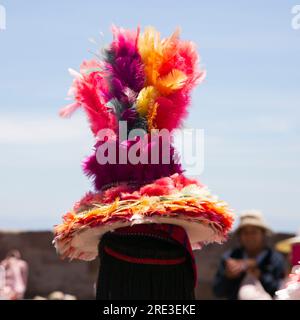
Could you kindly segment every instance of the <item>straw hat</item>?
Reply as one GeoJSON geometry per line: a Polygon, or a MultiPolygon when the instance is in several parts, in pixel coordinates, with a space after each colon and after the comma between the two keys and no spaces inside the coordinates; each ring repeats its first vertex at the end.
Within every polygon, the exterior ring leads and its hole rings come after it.
{"type": "Polygon", "coordinates": [[[261,212],[260,211],[251,209],[252,210],[246,210],[241,213],[240,217],[240,221],[239,225],[236,230],[236,233],[239,233],[242,228],[246,226],[254,226],[259,227],[265,230],[268,234],[272,233],[271,229],[267,226],[266,222],[265,222],[261,212]]]}
{"type": "Polygon", "coordinates": [[[278,242],[275,246],[276,250],[277,250],[283,253],[287,254],[291,252],[292,246],[293,244],[300,243],[300,230],[299,228],[298,234],[294,237],[289,238],[278,242]]]}

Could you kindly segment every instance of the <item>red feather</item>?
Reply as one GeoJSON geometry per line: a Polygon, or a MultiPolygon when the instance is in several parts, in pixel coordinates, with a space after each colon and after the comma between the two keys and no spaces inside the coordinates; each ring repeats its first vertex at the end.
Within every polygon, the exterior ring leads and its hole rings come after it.
{"type": "Polygon", "coordinates": [[[167,97],[159,97],[155,100],[158,104],[157,113],[155,120],[156,127],[159,129],[167,128],[170,131],[181,126],[182,120],[186,118],[188,114],[187,110],[190,100],[189,96],[184,90],[180,90],[172,94],[167,97]]]}

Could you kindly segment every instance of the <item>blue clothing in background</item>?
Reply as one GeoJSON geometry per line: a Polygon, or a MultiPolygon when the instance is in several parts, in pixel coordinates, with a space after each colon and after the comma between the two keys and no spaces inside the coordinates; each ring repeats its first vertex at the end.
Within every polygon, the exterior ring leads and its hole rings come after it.
{"type": "MultiPolygon", "coordinates": [[[[273,296],[279,288],[280,284],[283,279],[285,275],[285,270],[286,266],[284,257],[279,253],[267,247],[258,257],[257,262],[258,267],[261,273],[260,279],[259,279],[262,285],[266,292],[273,296]]],[[[220,298],[237,299],[238,292],[242,281],[246,273],[247,272],[243,272],[238,278],[232,279],[227,278],[225,274],[225,262],[228,258],[239,259],[244,259],[246,256],[246,251],[242,248],[235,248],[237,249],[230,250],[225,253],[222,258],[214,280],[213,286],[213,290],[215,295],[220,298]]]]}

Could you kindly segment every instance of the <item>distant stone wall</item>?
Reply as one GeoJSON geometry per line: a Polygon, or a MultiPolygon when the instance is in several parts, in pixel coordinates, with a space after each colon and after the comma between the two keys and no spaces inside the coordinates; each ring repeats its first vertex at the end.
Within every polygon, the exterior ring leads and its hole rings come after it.
{"type": "MultiPolygon", "coordinates": [[[[61,260],[57,255],[54,248],[51,243],[53,238],[53,234],[47,231],[41,232],[24,232],[0,231],[0,260],[2,260],[10,249],[17,249],[21,252],[23,259],[27,261],[29,265],[29,279],[28,286],[25,298],[32,298],[37,295],[46,296],[50,293],[57,290],[66,293],[74,295],[79,299],[94,299],[95,295],[94,283],[96,282],[98,269],[98,263],[97,259],[91,262],[74,261],[70,262],[65,260],[61,260]]],[[[221,255],[237,241],[233,238],[228,240],[224,245],[213,244],[209,245],[201,250],[195,251],[195,255],[198,268],[198,285],[196,289],[196,295],[197,299],[214,299],[211,287],[213,278],[220,259],[221,255]]],[[[275,234],[270,240],[271,245],[280,240],[293,236],[290,234],[275,234]]]]}

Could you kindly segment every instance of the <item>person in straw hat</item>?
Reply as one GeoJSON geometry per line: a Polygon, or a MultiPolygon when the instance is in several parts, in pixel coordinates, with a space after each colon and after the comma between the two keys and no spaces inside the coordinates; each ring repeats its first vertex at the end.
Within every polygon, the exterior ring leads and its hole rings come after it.
{"type": "Polygon", "coordinates": [[[300,260],[300,230],[299,230],[297,235],[293,237],[279,241],[275,246],[276,250],[288,256],[288,259],[291,267],[295,266],[295,265],[299,264],[300,260]]]}
{"type": "Polygon", "coordinates": [[[287,275],[278,291],[276,293],[276,300],[300,300],[300,229],[296,236],[278,242],[275,247],[278,251],[282,253],[288,257],[289,266],[289,270],[287,273],[287,275]]]}
{"type": "Polygon", "coordinates": [[[271,230],[267,225],[261,213],[256,210],[248,210],[243,212],[240,217],[240,222],[235,232],[239,242],[239,246],[226,252],[222,258],[214,280],[213,289],[216,296],[221,298],[247,300],[254,300],[258,299],[271,300],[285,275],[285,264],[283,256],[269,247],[266,242],[267,235],[271,235],[271,230]]]}

